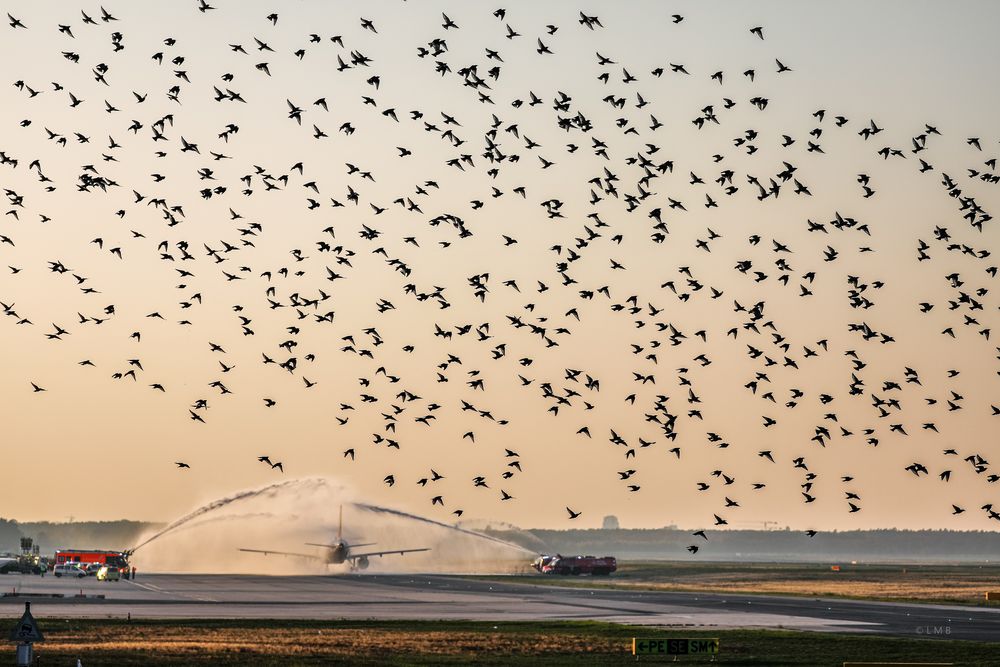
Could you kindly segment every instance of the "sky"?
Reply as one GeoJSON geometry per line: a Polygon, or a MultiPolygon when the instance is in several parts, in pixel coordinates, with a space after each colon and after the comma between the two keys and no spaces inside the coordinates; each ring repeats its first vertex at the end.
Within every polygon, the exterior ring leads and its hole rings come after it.
{"type": "Polygon", "coordinates": [[[3,25],[0,151],[12,161],[1,165],[0,299],[9,313],[0,320],[0,409],[7,474],[0,492],[0,515],[23,520],[169,520],[215,498],[284,478],[328,476],[352,488],[354,497],[446,521],[479,518],[532,527],[596,527],[611,513],[626,527],[693,526],[762,527],[764,522],[821,530],[880,527],[986,529],[996,526],[981,507],[995,498],[991,461],[998,406],[995,277],[996,222],[974,229],[958,207],[963,198],[992,213],[999,187],[978,177],[996,173],[997,5],[987,2],[763,3],[584,3],[595,29],[581,24],[579,2],[509,2],[497,7],[465,2],[275,3],[216,0],[202,13],[196,3],[110,2],[100,5],[9,3],[22,28],[3,25]],[[779,194],[762,198],[746,177],[782,182],[779,194]],[[849,325],[862,323],[890,337],[866,340],[849,325]],[[559,127],[579,112],[592,129],[559,127]],[[83,173],[113,184],[80,188],[83,173]],[[835,228],[838,213],[867,228],[835,228]],[[733,195],[715,180],[731,169],[733,195]],[[237,92],[245,102],[217,98],[215,90],[237,92]],[[821,444],[812,439],[819,425],[833,431],[821,444]],[[900,401],[880,418],[878,401],[900,401]],[[657,242],[656,209],[668,232],[657,242]],[[962,193],[949,197],[945,173],[962,193]],[[763,303],[753,328],[748,310],[763,303]]]}

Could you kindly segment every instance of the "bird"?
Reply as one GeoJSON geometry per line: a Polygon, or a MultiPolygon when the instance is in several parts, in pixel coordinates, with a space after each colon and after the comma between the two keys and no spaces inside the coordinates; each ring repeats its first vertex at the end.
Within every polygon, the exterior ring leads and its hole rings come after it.
{"type": "MultiPolygon", "coordinates": [[[[826,72],[811,71],[795,43],[762,55],[765,26],[703,22],[677,13],[658,23],[609,5],[596,17],[574,7],[553,7],[547,17],[468,6],[454,16],[417,6],[400,23],[301,6],[246,17],[244,38],[217,31],[227,8],[199,0],[187,6],[189,17],[152,42],[153,15],[114,16],[105,9],[74,19],[7,15],[10,39],[3,43],[13,84],[3,102],[20,124],[1,153],[4,275],[0,323],[13,356],[6,374],[47,397],[10,396],[8,422],[79,399],[127,409],[131,421],[184,428],[276,434],[294,471],[316,464],[320,428],[342,428],[337,450],[360,486],[381,481],[397,494],[432,489],[430,511],[459,517],[484,487],[476,508],[512,519],[527,511],[555,519],[573,484],[607,489],[608,500],[643,512],[654,501],[657,471],[689,480],[676,487],[693,525],[738,525],[731,512],[813,512],[806,535],[849,524],[853,512],[878,520],[906,510],[875,506],[868,485],[891,481],[900,508],[908,496],[956,492],[935,502],[959,515],[971,494],[990,492],[1000,474],[953,436],[981,432],[983,420],[1000,414],[982,379],[995,368],[991,186],[999,183],[991,135],[977,129],[949,133],[953,118],[918,118],[909,136],[891,114],[868,100],[822,99],[826,72]],[[903,443],[921,458],[879,480],[840,469],[854,462],[879,471],[903,443]],[[690,42],[726,44],[727,64],[703,69],[690,42]],[[672,29],[670,60],[650,61],[642,49],[672,29]],[[194,41],[227,57],[211,63],[185,50],[194,41]],[[404,474],[392,457],[419,460],[424,472],[404,474]],[[296,33],[305,24],[337,26],[334,34],[296,33]],[[555,458],[571,463],[572,475],[553,467],[555,458]],[[897,309],[901,289],[914,301],[897,309]],[[457,471],[474,464],[472,482],[457,471]]],[[[184,436],[149,445],[183,458],[184,436]]],[[[704,529],[693,533],[707,557],[718,547],[704,529]]],[[[100,428],[100,411],[84,412],[77,429],[100,428]]],[[[957,54],[953,70],[975,73],[980,66],[957,54]]],[[[863,89],[870,72],[858,71],[851,82],[863,89]]],[[[257,460],[283,473],[283,464],[260,455],[257,460]]],[[[928,525],[948,518],[929,512],[928,525]]]]}

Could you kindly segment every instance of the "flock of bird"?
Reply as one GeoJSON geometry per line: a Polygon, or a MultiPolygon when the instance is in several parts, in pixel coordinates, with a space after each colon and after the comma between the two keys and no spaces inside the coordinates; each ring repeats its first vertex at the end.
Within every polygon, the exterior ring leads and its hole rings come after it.
{"type": "MultiPolygon", "coordinates": [[[[986,201],[998,183],[994,140],[951,136],[931,118],[902,144],[882,138],[906,129],[817,107],[801,117],[802,130],[764,130],[772,92],[800,74],[792,60],[769,53],[767,27],[747,24],[740,44],[748,65],[736,71],[702,71],[677,59],[648,70],[630,62],[627,24],[578,11],[545,26],[524,23],[515,8],[486,12],[489,28],[462,35],[487,10],[471,2],[450,15],[419,8],[428,40],[378,17],[356,16],[330,34],[293,32],[281,10],[253,17],[242,3],[200,0],[175,8],[191,26],[225,12],[246,24],[196,48],[191,37],[164,34],[158,43],[133,43],[125,16],[101,6],[33,20],[8,14],[6,40],[28,50],[59,52],[61,64],[14,81],[5,101],[22,119],[0,135],[0,176],[6,202],[0,237],[0,326],[31,329],[50,346],[118,322],[128,333],[102,342],[122,356],[114,369],[83,358],[94,392],[118,382],[149,392],[148,410],[168,410],[204,429],[213,406],[235,395],[254,395],[254,419],[267,419],[304,391],[331,391],[329,430],[359,426],[372,435],[337,454],[352,466],[377,450],[421,448],[428,472],[417,477],[379,469],[377,479],[429,488],[429,507],[461,517],[467,493],[491,493],[500,503],[517,502],[518,478],[549,444],[523,438],[534,428],[561,434],[570,478],[606,459],[572,452],[604,438],[620,465],[594,473],[616,479],[629,497],[670,479],[671,466],[696,450],[708,450],[711,463],[700,478],[669,481],[715,499],[708,527],[728,526],[770,481],[752,477],[733,454],[765,441],[750,454],[776,477],[799,477],[796,502],[811,504],[825,491],[840,496],[845,516],[865,508],[848,447],[870,450],[920,433],[942,444],[915,454],[898,476],[982,484],[984,498],[1000,475],[981,449],[939,432],[938,423],[959,410],[1000,415],[987,396],[963,396],[957,367],[938,378],[921,359],[896,367],[881,362],[905,338],[943,347],[957,341],[987,367],[1000,350],[990,342],[996,274],[988,244],[977,244],[992,219],[986,201]],[[953,218],[906,228],[865,211],[881,194],[879,177],[922,179],[920,197],[950,199],[953,218]],[[61,197],[96,233],[84,248],[65,245],[34,265],[21,252],[37,229],[69,224],[52,203],[61,197]],[[926,277],[944,297],[899,305],[927,322],[921,331],[897,330],[879,295],[894,274],[926,277]],[[172,339],[193,326],[211,359],[202,388],[179,387],[151,375],[171,367],[172,339]],[[545,72],[548,60],[581,41],[573,33],[622,32],[622,53],[576,52],[582,91],[545,72]],[[112,303],[125,286],[108,277],[125,264],[157,285],[167,275],[181,298],[150,288],[145,311],[112,303]],[[847,189],[811,175],[844,150],[874,164],[847,189]],[[463,481],[448,472],[454,456],[430,443],[453,437],[489,470],[463,481]],[[59,315],[39,288],[27,302],[3,294],[52,276],[72,308],[59,315]],[[807,338],[796,303],[818,303],[834,319],[823,338],[807,338]],[[277,123],[304,159],[275,165],[280,149],[253,132],[277,123]],[[692,101],[670,92],[674,81],[700,77],[716,88],[716,99],[692,101]],[[808,219],[795,207],[831,191],[842,203],[808,219]],[[740,393],[723,395],[702,375],[717,362],[740,393]],[[141,91],[117,82],[125,63],[149,74],[141,91]],[[829,447],[845,451],[837,474],[810,460],[829,447]],[[891,247],[903,247],[910,260],[896,267],[866,260],[867,253],[893,256],[891,247]],[[760,422],[737,427],[727,416],[734,400],[760,422]],[[313,100],[287,94],[281,86],[308,78],[313,100]],[[529,63],[533,87],[508,72],[508,60],[529,63]],[[734,218],[767,216],[740,239],[734,218]],[[296,384],[288,399],[264,387],[271,382],[296,384]],[[267,382],[229,381],[249,366],[267,382]],[[396,49],[406,50],[407,72],[389,67],[396,49]],[[938,164],[939,152],[965,162],[953,171],[938,164]],[[349,362],[367,370],[356,381],[341,370],[349,362]],[[415,89],[408,80],[423,76],[433,82],[415,89]],[[227,121],[199,133],[220,114],[227,121]],[[224,61],[188,52],[226,54],[224,61]]],[[[551,504],[571,520],[600,509],[584,489],[552,481],[551,504]]],[[[31,394],[60,392],[59,376],[3,379],[31,394]]],[[[665,32],[710,29],[677,13],[649,17],[665,32]]],[[[278,475],[294,460],[248,451],[278,475]]],[[[700,529],[687,550],[695,554],[710,537],[700,529]]],[[[989,501],[980,510],[992,520],[1000,517],[989,501]]],[[[174,462],[197,472],[197,459],[174,462]]],[[[967,511],[947,498],[953,515],[967,511]]]]}

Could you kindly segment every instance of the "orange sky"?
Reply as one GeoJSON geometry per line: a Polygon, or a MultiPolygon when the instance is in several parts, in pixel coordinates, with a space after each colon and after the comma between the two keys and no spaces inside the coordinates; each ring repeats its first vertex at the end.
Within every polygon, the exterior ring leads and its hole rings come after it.
{"type": "Polygon", "coordinates": [[[105,3],[118,21],[84,25],[76,5],[19,5],[13,13],[27,28],[2,27],[1,55],[11,85],[0,110],[0,150],[19,163],[0,166],[9,205],[0,226],[0,298],[17,315],[0,318],[0,400],[8,474],[0,491],[0,515],[21,519],[169,519],[210,499],[281,476],[256,458],[283,462],[285,476],[332,475],[364,499],[451,521],[455,512],[528,526],[597,527],[605,514],[617,514],[625,527],[710,526],[716,513],[735,527],[760,527],[762,521],[824,530],[882,526],[993,528],[980,506],[994,498],[990,466],[978,474],[965,456],[991,458],[997,367],[995,342],[978,333],[995,323],[993,260],[949,250],[934,228],[977,250],[997,248],[995,222],[975,232],[941,184],[944,172],[989,212],[998,188],[969,175],[997,154],[996,8],[993,4],[868,3],[826,8],[785,3],[590,5],[604,28],[580,26],[577,3],[506,3],[504,19],[470,3],[373,2],[362,10],[378,32],[362,29],[358,7],[312,1],[281,8],[273,26],[268,3],[218,1],[204,14],[195,4],[105,3]],[[812,196],[796,195],[792,181],[761,202],[747,174],[767,185],[788,162],[812,196]],[[636,155],[674,169],[643,184],[650,196],[628,211],[644,172],[636,155]],[[648,419],[660,395],[677,419],[675,441],[648,419]],[[470,65],[489,85],[489,105],[457,73],[470,65]],[[88,164],[119,187],[77,189],[88,164]],[[557,120],[580,112],[594,125],[590,133],[560,130],[557,120]],[[754,333],[733,305],[767,304],[754,333]],[[885,345],[847,330],[861,321],[896,340],[885,345]],[[498,151],[519,161],[487,162],[485,134],[495,127],[498,151]],[[867,310],[850,307],[851,276],[866,285],[867,310]],[[852,431],[820,446],[812,439],[816,425],[852,431]],[[832,227],[837,212],[868,226],[871,235],[832,227]],[[919,155],[910,153],[926,122],[939,128],[919,155]],[[372,59],[371,67],[336,68],[353,51],[372,59]],[[670,230],[663,243],[653,242],[656,207],[670,230]],[[247,103],[214,100],[213,87],[238,91],[247,103]],[[729,196],[715,180],[728,168],[739,191],[729,196]],[[441,287],[449,308],[415,298],[441,287]],[[446,214],[461,217],[472,236],[434,218],[446,214]],[[901,403],[881,419],[872,396],[901,403]],[[469,278],[488,273],[488,293],[481,299],[469,278]],[[294,374],[260,360],[297,358],[294,374]],[[545,328],[555,347],[510,318],[545,328]],[[208,399],[200,424],[188,416],[198,399],[208,399]],[[884,130],[866,142],[858,133],[872,121],[884,130]],[[862,395],[849,395],[852,371],[865,382],[862,395]],[[845,493],[859,494],[862,511],[850,514],[845,493]],[[808,472],[816,474],[808,505],[801,494],[808,472]],[[708,104],[719,121],[695,128],[708,104]],[[974,312],[957,300],[963,292],[984,305],[974,312]],[[448,51],[419,57],[439,37],[448,51]],[[507,424],[461,409],[464,400],[507,424]],[[864,173],[876,194],[866,199],[857,175],[864,173]],[[916,261],[920,239],[930,245],[929,261],[916,261]],[[560,92],[571,98],[569,111],[552,108],[560,92]],[[551,200],[563,202],[558,219],[544,213],[551,200]],[[303,110],[301,126],[289,117],[289,101],[303,110]],[[916,461],[929,469],[918,478],[904,469],[916,461]],[[169,226],[157,198],[176,207],[169,226]],[[906,383],[905,368],[916,369],[922,384],[906,383]],[[827,233],[809,232],[807,220],[826,224],[827,233]],[[586,374],[599,380],[600,392],[584,387],[586,374]],[[158,142],[151,127],[169,114],[158,142]],[[755,395],[744,385],[765,372],[755,395]],[[443,10],[460,28],[442,29],[443,10]],[[671,346],[670,325],[686,337],[671,346]],[[882,159],[883,146],[907,156],[882,159]],[[434,469],[445,478],[419,485],[434,469]],[[447,164],[467,154],[464,171],[447,164]],[[321,295],[318,307],[293,305],[321,295]],[[544,397],[545,382],[564,403],[544,397]],[[584,513],[571,524],[565,506],[584,513]],[[793,69],[778,75],[774,58],[793,69]],[[539,38],[554,54],[536,53],[539,38]],[[855,371],[848,350],[866,365],[855,371]]]}

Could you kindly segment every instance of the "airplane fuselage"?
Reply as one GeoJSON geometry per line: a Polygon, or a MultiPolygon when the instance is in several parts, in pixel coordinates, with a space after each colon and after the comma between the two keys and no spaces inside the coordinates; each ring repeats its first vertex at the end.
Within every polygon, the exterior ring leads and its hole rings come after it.
{"type": "MultiPolygon", "coordinates": [[[[404,549],[396,549],[388,551],[370,551],[352,555],[350,546],[342,537],[342,507],[338,527],[336,541],[332,543],[320,543],[306,542],[306,546],[317,547],[323,550],[318,554],[309,554],[272,550],[240,548],[240,551],[266,554],[273,554],[318,560],[328,565],[349,564],[352,570],[363,570],[368,568],[371,557],[390,555],[402,555],[407,553],[429,551],[429,548],[404,549]]],[[[370,547],[377,544],[373,542],[356,544],[355,547],[370,547]]]]}
{"type": "Polygon", "coordinates": [[[324,551],[325,559],[327,564],[342,564],[347,561],[350,551],[350,546],[344,541],[342,540],[329,547],[326,547],[324,551]]]}

